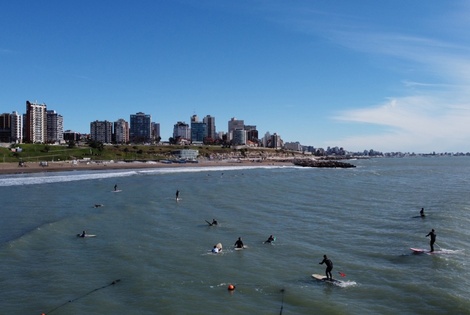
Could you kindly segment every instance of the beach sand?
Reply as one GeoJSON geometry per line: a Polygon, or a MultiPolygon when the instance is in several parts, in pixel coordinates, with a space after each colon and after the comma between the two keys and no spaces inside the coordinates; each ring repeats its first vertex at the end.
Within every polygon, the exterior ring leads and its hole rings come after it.
{"type": "Polygon", "coordinates": [[[169,164],[158,162],[80,162],[76,163],[64,161],[54,162],[48,162],[46,167],[37,162],[25,162],[22,167],[17,164],[19,163],[0,163],[0,174],[17,174],[28,173],[51,172],[81,170],[101,170],[124,169],[158,168],[192,167],[240,166],[257,166],[261,165],[266,166],[291,166],[292,163],[283,161],[269,160],[260,162],[244,161],[239,162],[232,160],[219,160],[215,161],[200,161],[197,163],[173,163],[169,164]]]}

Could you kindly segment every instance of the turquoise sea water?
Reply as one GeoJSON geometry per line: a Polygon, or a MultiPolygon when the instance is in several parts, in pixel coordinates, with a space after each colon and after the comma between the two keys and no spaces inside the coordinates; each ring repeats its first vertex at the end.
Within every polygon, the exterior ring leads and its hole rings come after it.
{"type": "Polygon", "coordinates": [[[288,167],[238,168],[233,167],[71,172],[0,176],[1,211],[0,232],[0,314],[348,314],[470,314],[469,287],[470,158],[464,157],[355,160],[356,169],[324,169],[288,167]],[[345,282],[340,286],[311,279],[311,273],[324,273],[325,266],[318,264],[326,253],[334,263],[333,275],[345,282]],[[410,247],[428,248],[429,239],[424,237],[432,228],[436,229],[438,254],[412,254],[410,247]],[[232,250],[232,244],[241,236],[248,248],[241,251],[232,250]],[[222,254],[211,254],[210,249],[220,241],[224,247],[222,254]],[[76,237],[83,229],[98,236],[84,239],[76,237]],[[271,233],[277,238],[272,245],[262,243],[271,233]],[[416,218],[421,207],[425,207],[426,219],[416,218]],[[219,220],[219,226],[211,227],[204,221],[219,220]],[[180,201],[175,201],[175,191],[180,190],[180,201]],[[234,291],[227,291],[229,283],[237,286],[234,291]],[[122,192],[112,192],[115,183],[122,192]]]}

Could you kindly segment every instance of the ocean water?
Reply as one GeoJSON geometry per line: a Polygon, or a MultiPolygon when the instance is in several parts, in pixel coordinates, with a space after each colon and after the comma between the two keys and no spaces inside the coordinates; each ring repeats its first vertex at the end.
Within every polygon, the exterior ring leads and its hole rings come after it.
{"type": "Polygon", "coordinates": [[[470,159],[465,157],[354,160],[355,169],[328,169],[285,167],[252,167],[182,168],[106,171],[83,171],[0,176],[1,215],[0,226],[0,314],[329,314],[470,314],[469,224],[470,220],[470,159]],[[311,273],[323,274],[326,266],[318,265],[325,253],[334,263],[333,275],[344,282],[339,285],[313,280],[311,273]],[[436,254],[412,254],[410,247],[429,248],[429,239],[424,236],[433,228],[437,232],[436,254]],[[233,250],[233,243],[241,236],[248,248],[240,251],[233,250]],[[219,241],[225,247],[221,254],[210,254],[210,249],[219,241]],[[76,238],[82,230],[95,234],[95,238],[76,238]],[[262,244],[271,233],[277,238],[273,244],[262,244]],[[415,217],[423,206],[427,215],[424,219],[415,217]],[[219,226],[210,226],[205,222],[218,219],[219,226]],[[176,189],[180,191],[180,201],[175,200],[176,189]],[[229,284],[235,285],[235,291],[226,290],[229,284]],[[116,183],[121,191],[112,192],[116,183]]]}

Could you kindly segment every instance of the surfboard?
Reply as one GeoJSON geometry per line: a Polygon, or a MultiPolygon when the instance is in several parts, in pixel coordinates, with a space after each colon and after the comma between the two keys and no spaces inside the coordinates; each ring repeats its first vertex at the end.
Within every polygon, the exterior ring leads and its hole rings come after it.
{"type": "Polygon", "coordinates": [[[223,248],[221,243],[219,243],[215,246],[220,250],[223,248]]]}
{"type": "Polygon", "coordinates": [[[313,278],[320,281],[331,283],[342,283],[343,281],[337,279],[327,280],[326,276],[324,275],[316,274],[312,274],[312,278],[313,278]]]}
{"type": "Polygon", "coordinates": [[[81,236],[81,234],[77,234],[77,237],[83,238],[87,238],[96,237],[96,235],[88,234],[84,235],[86,236],[81,236]]]}
{"type": "Polygon", "coordinates": [[[236,247],[233,248],[236,250],[242,250],[248,248],[248,246],[244,245],[244,246],[240,248],[236,247]]]}
{"type": "Polygon", "coordinates": [[[119,190],[114,190],[111,192],[117,193],[123,191],[121,190],[117,189],[119,190]]]}
{"type": "Polygon", "coordinates": [[[420,253],[433,254],[449,254],[456,251],[446,250],[436,250],[432,252],[430,250],[426,249],[414,248],[409,248],[414,252],[412,253],[422,254],[420,253]]]}
{"type": "Polygon", "coordinates": [[[409,248],[415,253],[423,253],[430,252],[430,251],[426,249],[414,248],[409,248]]]}

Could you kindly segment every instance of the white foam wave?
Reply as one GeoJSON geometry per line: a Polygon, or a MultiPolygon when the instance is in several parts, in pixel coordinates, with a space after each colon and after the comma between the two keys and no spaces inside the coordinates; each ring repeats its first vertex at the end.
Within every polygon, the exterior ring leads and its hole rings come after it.
{"type": "Polygon", "coordinates": [[[212,167],[188,167],[166,168],[141,169],[135,170],[120,170],[98,171],[76,171],[68,172],[44,173],[10,175],[0,178],[0,186],[11,186],[26,185],[45,184],[63,182],[111,178],[141,175],[167,174],[172,173],[205,172],[224,171],[250,169],[262,169],[285,168],[285,166],[214,166],[212,167]]]}

